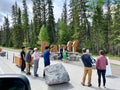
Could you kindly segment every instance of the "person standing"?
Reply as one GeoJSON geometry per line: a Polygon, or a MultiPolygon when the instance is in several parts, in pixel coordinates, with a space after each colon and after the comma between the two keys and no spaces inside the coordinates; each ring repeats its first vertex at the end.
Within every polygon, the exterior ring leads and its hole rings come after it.
{"type": "Polygon", "coordinates": [[[104,50],[100,50],[99,53],[99,55],[96,62],[96,66],[98,77],[98,87],[102,86],[101,85],[101,75],[103,79],[103,86],[105,89],[106,79],[105,75],[106,73],[106,65],[108,65],[108,62],[106,57],[105,56],[105,51],[104,50]]]}
{"type": "Polygon", "coordinates": [[[26,62],[26,73],[27,75],[31,75],[30,68],[30,63],[32,60],[31,54],[32,48],[29,48],[27,53],[26,54],[26,60],[25,58],[26,62]]]}
{"type": "Polygon", "coordinates": [[[63,59],[66,63],[67,61],[68,53],[67,48],[65,48],[63,54],[63,59]]]}
{"type": "Polygon", "coordinates": [[[60,49],[60,60],[64,59],[63,58],[63,46],[61,46],[60,49]]]}
{"type": "MultiPolygon", "coordinates": [[[[44,67],[48,66],[49,64],[50,66],[50,47],[48,46],[46,46],[44,52],[43,51],[44,63],[44,67]]],[[[45,77],[45,71],[43,71],[43,77],[45,77]]]]}
{"type": "Polygon", "coordinates": [[[106,75],[104,76],[112,76],[112,73],[110,61],[109,57],[105,57],[107,58],[108,65],[106,67],[106,75]]]}
{"type": "Polygon", "coordinates": [[[21,68],[21,72],[24,72],[25,66],[26,68],[25,59],[25,54],[26,56],[25,51],[25,47],[23,45],[22,50],[20,53],[21,58],[22,62],[21,68]]]}
{"type": "Polygon", "coordinates": [[[38,74],[37,74],[39,63],[40,55],[37,50],[37,48],[34,48],[34,53],[32,54],[34,61],[34,76],[38,77],[38,74]]]}
{"type": "Polygon", "coordinates": [[[81,59],[84,65],[84,72],[82,78],[82,82],[81,83],[84,87],[85,83],[85,82],[87,74],[88,74],[88,87],[92,86],[91,82],[92,70],[92,63],[91,56],[90,55],[86,53],[86,48],[84,48],[82,49],[83,55],[82,53],[81,59]]]}

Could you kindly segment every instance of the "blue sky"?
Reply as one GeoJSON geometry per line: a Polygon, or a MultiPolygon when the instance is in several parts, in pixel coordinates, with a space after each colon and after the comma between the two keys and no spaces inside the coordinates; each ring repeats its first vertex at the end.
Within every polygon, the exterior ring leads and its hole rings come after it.
{"type": "MultiPolygon", "coordinates": [[[[22,7],[22,0],[4,0],[0,0],[0,26],[3,24],[4,16],[8,16],[10,23],[11,21],[11,13],[12,7],[11,9],[12,5],[14,5],[15,1],[17,1],[18,6],[22,9],[23,5],[22,7]]],[[[55,21],[59,20],[58,19],[61,15],[61,14],[63,7],[64,0],[53,0],[54,12],[55,21]]],[[[31,18],[33,14],[32,13],[32,0],[26,0],[27,2],[29,17],[30,17],[29,20],[31,18]]]]}

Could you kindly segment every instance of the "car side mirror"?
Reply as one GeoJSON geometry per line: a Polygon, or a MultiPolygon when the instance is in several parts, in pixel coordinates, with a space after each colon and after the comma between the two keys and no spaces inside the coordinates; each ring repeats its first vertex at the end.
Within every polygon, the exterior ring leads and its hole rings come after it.
{"type": "Polygon", "coordinates": [[[5,90],[31,90],[31,88],[28,78],[26,76],[18,74],[0,74],[0,89],[5,90]]]}

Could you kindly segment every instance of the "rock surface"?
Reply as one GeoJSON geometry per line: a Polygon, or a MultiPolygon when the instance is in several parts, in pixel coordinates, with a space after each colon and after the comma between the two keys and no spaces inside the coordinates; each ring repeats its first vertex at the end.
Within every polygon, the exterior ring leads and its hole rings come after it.
{"type": "Polygon", "coordinates": [[[70,79],[68,73],[65,68],[61,63],[57,63],[59,64],[55,64],[45,67],[44,71],[45,69],[45,80],[48,85],[57,84],[68,82],[70,79]]]}

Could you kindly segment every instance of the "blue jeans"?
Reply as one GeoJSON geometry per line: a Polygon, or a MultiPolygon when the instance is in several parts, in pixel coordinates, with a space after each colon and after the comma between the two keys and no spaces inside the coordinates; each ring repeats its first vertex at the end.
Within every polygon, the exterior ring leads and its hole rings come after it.
{"type": "Polygon", "coordinates": [[[38,60],[34,60],[34,75],[38,74],[37,73],[38,68],[39,64],[39,61],[38,60]]]}

